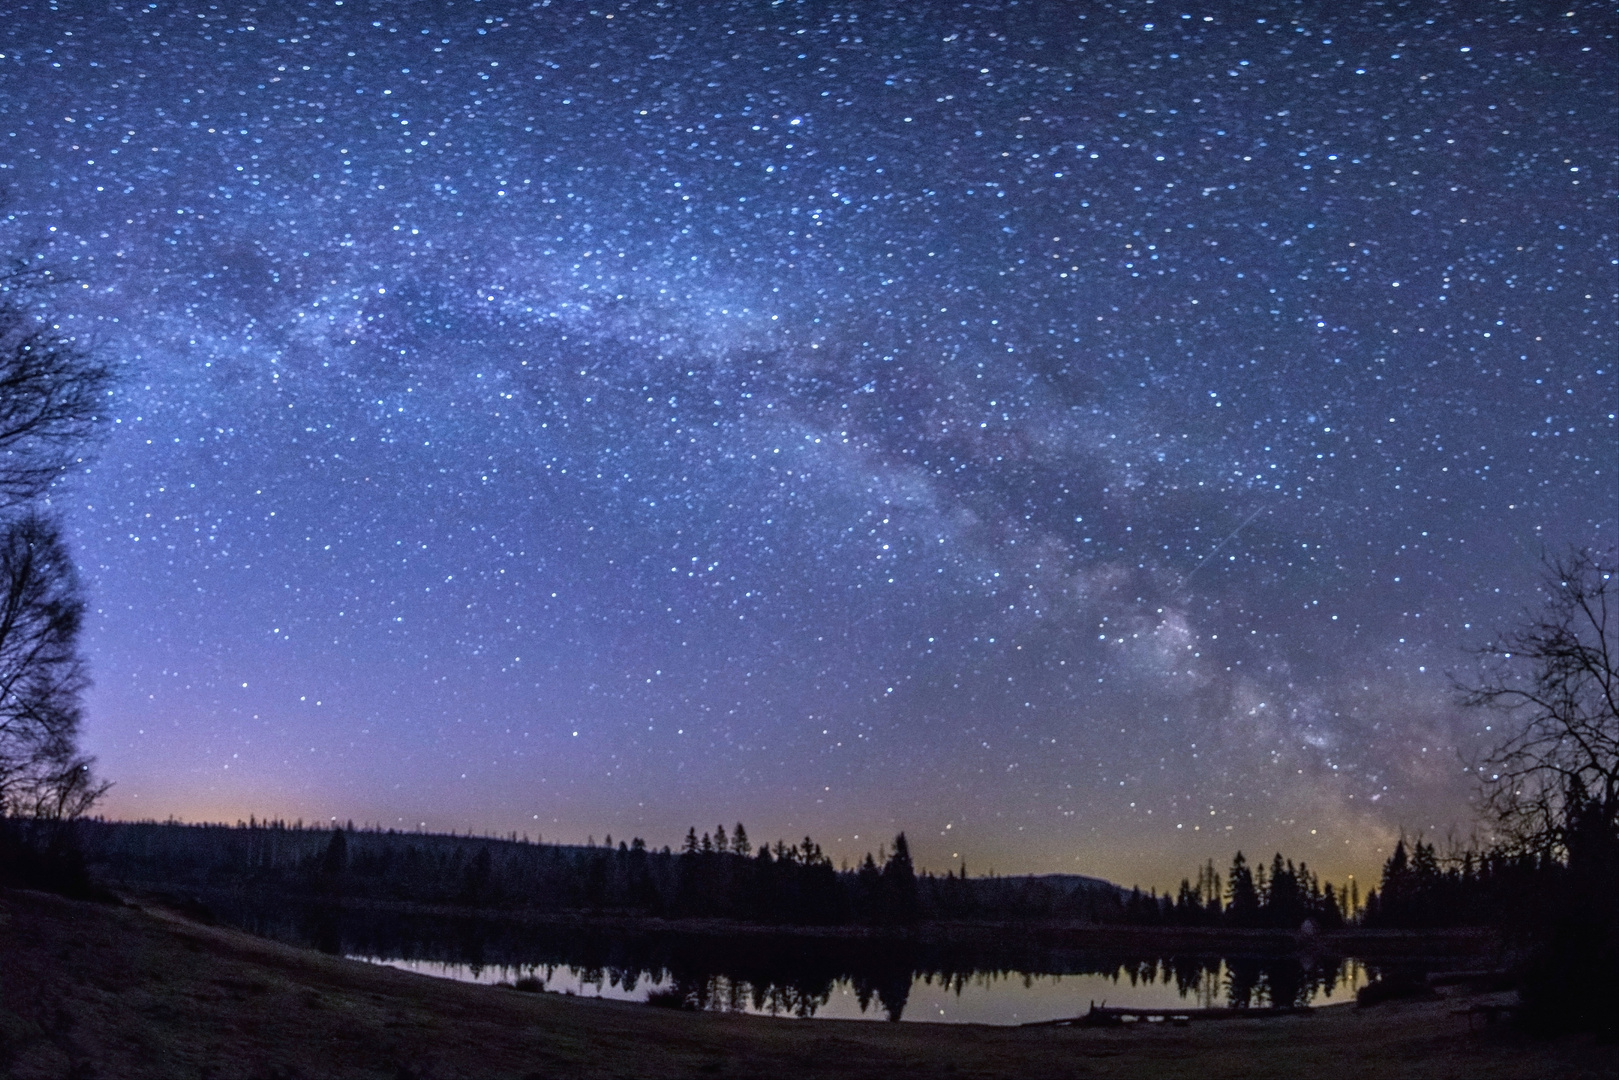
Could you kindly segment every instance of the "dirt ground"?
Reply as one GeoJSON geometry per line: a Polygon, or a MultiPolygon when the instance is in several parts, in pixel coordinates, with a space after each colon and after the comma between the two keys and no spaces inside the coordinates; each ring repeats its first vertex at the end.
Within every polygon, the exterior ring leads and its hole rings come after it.
{"type": "Polygon", "coordinates": [[[37,893],[0,891],[0,1076],[20,1078],[386,1078],[770,1077],[1137,1077],[1210,1079],[1222,1077],[1560,1077],[1619,1077],[1619,1050],[1579,1038],[1542,1043],[1459,1015],[1469,998],[1322,1009],[1306,1016],[1105,1030],[790,1020],[694,1013],[451,982],[300,950],[225,928],[201,925],[162,909],[75,902],[37,893]]]}

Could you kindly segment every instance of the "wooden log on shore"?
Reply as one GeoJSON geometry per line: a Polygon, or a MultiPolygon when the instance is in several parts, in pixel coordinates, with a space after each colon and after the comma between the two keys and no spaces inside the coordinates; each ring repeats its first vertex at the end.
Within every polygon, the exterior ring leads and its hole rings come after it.
{"type": "Polygon", "coordinates": [[[1481,984],[1498,984],[1503,988],[1510,985],[1515,974],[1511,968],[1494,968],[1492,969],[1471,969],[1450,971],[1432,972],[1427,975],[1425,980],[1430,987],[1481,984]]]}
{"type": "Polygon", "coordinates": [[[1211,1008],[1142,1008],[1098,1006],[1093,1003],[1088,1012],[1077,1017],[1024,1023],[1019,1027],[1094,1026],[1119,1026],[1133,1019],[1138,1022],[1162,1021],[1172,1023],[1186,1023],[1197,1020],[1262,1019],[1284,1016],[1309,1014],[1313,1010],[1307,1006],[1248,1008],[1217,1007],[1211,1008]]]}

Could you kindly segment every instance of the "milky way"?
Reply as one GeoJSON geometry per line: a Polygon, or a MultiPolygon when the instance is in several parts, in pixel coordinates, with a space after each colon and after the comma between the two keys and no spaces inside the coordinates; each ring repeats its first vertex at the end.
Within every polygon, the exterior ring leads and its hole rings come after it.
{"type": "Polygon", "coordinates": [[[88,742],[114,787],[110,815],[234,819],[254,814],[676,843],[687,825],[744,820],[755,837],[811,835],[846,856],[906,828],[925,866],[1086,871],[1154,882],[1240,846],[1364,872],[1398,829],[1471,828],[1466,759],[1493,736],[1457,706],[1446,674],[1534,598],[1536,559],[1570,544],[1612,545],[1616,530],[1615,18],[1607,6],[1017,4],[319,3],[0,6],[0,149],[5,251],[75,275],[52,309],[118,363],[123,377],[100,456],[52,496],[73,529],[92,601],[88,742]]]}

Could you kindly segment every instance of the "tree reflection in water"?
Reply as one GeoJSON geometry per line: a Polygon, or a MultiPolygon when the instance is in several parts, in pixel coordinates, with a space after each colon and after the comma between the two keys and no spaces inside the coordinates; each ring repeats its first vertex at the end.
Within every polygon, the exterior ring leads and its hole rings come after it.
{"type": "Polygon", "coordinates": [[[433,915],[318,905],[268,907],[211,899],[209,903],[220,917],[254,933],[335,954],[416,965],[442,965],[481,979],[486,971],[527,973],[522,984],[532,989],[588,988],[675,1008],[809,1018],[824,1012],[835,994],[851,994],[861,1013],[901,1020],[916,986],[936,987],[959,1000],[967,990],[1032,989],[1051,977],[1092,976],[1136,988],[1173,988],[1174,999],[1198,1006],[1254,1007],[1303,1005],[1346,996],[1365,973],[1358,961],[1288,953],[1262,956],[1185,955],[1134,958],[1023,941],[945,943],[874,937],[818,936],[750,930],[729,935],[533,922],[462,915],[433,915]]]}

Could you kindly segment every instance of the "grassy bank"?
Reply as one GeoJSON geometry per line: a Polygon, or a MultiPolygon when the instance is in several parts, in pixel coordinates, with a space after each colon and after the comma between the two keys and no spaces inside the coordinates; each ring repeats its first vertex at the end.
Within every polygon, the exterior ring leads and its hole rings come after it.
{"type": "Polygon", "coordinates": [[[698,1076],[952,1076],[1219,1077],[1228,1076],[1615,1077],[1612,1049],[1579,1039],[1537,1044],[1500,1028],[1471,1031],[1458,999],[1321,1010],[1307,1016],[1144,1030],[1035,1029],[795,1020],[672,1012],[636,1005],[519,992],[432,979],[300,950],[220,927],[201,925],[163,909],[88,904],[35,893],[0,892],[0,1075],[11,1077],[376,1077],[380,1078],[698,1076]]]}

